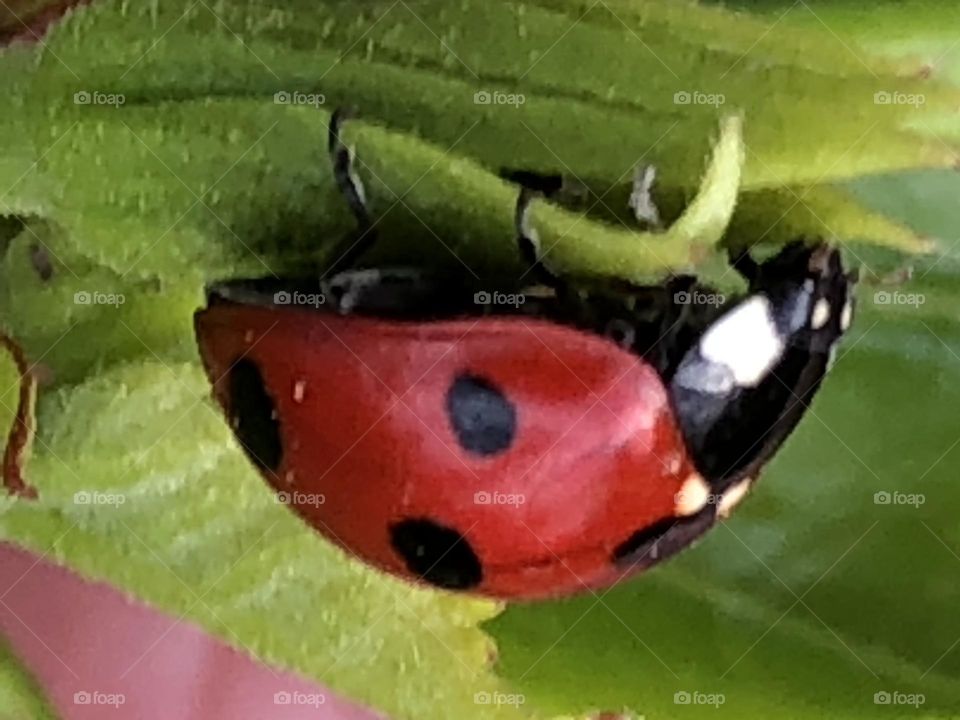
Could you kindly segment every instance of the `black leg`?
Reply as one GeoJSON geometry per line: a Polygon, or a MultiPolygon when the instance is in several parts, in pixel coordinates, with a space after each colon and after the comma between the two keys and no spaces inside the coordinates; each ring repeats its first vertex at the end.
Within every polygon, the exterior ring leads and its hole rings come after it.
{"type": "Polygon", "coordinates": [[[530,222],[531,206],[533,200],[541,194],[524,186],[518,196],[515,215],[515,224],[518,248],[522,259],[529,265],[529,270],[524,274],[532,274],[537,282],[555,289],[558,293],[566,287],[564,281],[544,265],[540,256],[539,239],[530,222]]]}
{"type": "Polygon", "coordinates": [[[500,177],[523,187],[540,193],[546,198],[557,202],[563,206],[574,206],[583,203],[589,195],[589,188],[579,179],[556,173],[542,173],[532,170],[501,168],[500,177]]]}
{"type": "Polygon", "coordinates": [[[738,252],[728,251],[728,259],[731,266],[734,269],[747,281],[748,285],[752,286],[758,277],[759,271],[759,265],[751,256],[747,248],[738,252]]]}
{"type": "Polygon", "coordinates": [[[340,132],[344,121],[349,117],[349,112],[341,107],[333,112],[330,121],[328,139],[328,147],[336,185],[345,199],[357,221],[357,228],[333,254],[334,259],[324,276],[331,276],[345,269],[351,268],[362,255],[375,243],[377,235],[366,200],[364,185],[355,171],[353,151],[343,143],[340,132]]]}

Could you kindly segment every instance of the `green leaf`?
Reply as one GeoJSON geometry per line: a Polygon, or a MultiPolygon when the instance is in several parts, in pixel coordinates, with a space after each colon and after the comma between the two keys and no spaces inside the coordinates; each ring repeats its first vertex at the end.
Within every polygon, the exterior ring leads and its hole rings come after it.
{"type": "Polygon", "coordinates": [[[14,656],[4,644],[0,643],[0,720],[55,720],[56,717],[44,701],[36,683],[25,671],[14,656]]]}
{"type": "Polygon", "coordinates": [[[785,240],[807,235],[857,240],[912,253],[926,253],[934,251],[936,244],[933,239],[922,235],[907,225],[893,220],[879,211],[865,208],[848,189],[840,186],[817,185],[812,187],[783,188],[756,191],[743,195],[729,230],[730,244],[781,244],[785,240]]]}
{"type": "Polygon", "coordinates": [[[101,3],[56,31],[33,83],[18,92],[46,95],[43,114],[78,90],[124,93],[131,104],[213,96],[259,97],[267,102],[278,91],[323,93],[329,103],[359,105],[367,116],[469,154],[492,167],[517,163],[537,169],[570,169],[577,175],[618,180],[642,156],[658,165],[665,185],[690,187],[698,176],[718,114],[741,109],[748,119],[746,185],[801,184],[911,166],[953,164],[957,152],[910,124],[955,108],[958,94],[949,86],[902,76],[891,62],[852,57],[823,29],[772,34],[761,22],[722,11],[685,6],[681,12],[669,2],[594,4],[555,0],[526,4],[501,1],[452,5],[441,0],[423,0],[397,5],[384,0],[357,6],[333,2],[296,7],[277,2],[219,2],[211,6],[168,3],[131,7],[116,0],[101,3]],[[875,105],[875,91],[924,92],[925,107],[875,105]],[[523,106],[474,104],[477,90],[523,94],[523,106]],[[723,95],[724,105],[675,104],[677,92],[723,95]]]}

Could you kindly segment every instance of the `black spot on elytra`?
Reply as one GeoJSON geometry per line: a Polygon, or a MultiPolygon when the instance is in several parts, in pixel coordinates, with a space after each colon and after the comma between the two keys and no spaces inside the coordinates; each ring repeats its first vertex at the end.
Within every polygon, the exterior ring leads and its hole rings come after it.
{"type": "Polygon", "coordinates": [[[409,570],[426,582],[445,589],[464,590],[474,587],[482,581],[482,569],[479,559],[465,538],[458,532],[428,519],[408,519],[395,524],[390,528],[392,546],[404,560],[409,570]]]}
{"type": "Polygon", "coordinates": [[[235,363],[229,373],[229,408],[235,434],[251,461],[262,470],[276,471],[281,463],[282,455],[282,447],[279,424],[275,416],[274,404],[266,389],[262,376],[256,364],[248,358],[243,358],[235,363]]]}
{"type": "Polygon", "coordinates": [[[464,374],[457,377],[449,388],[446,398],[446,409],[459,443],[466,450],[477,455],[491,455],[507,449],[512,442],[516,431],[516,409],[506,396],[488,380],[474,375],[464,374]]]}

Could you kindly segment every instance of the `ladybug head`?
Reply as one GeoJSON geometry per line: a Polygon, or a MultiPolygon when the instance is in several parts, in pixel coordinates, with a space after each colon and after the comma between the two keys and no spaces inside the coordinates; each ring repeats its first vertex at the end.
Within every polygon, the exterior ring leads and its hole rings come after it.
{"type": "Polygon", "coordinates": [[[670,392],[686,442],[699,471],[717,492],[752,476],[773,455],[799,421],[832,362],[835,346],[851,323],[853,307],[852,292],[857,274],[845,272],[838,250],[820,242],[809,246],[796,240],[764,263],[755,263],[746,253],[732,258],[733,265],[748,279],[749,293],[738,302],[715,318],[685,353],[670,381],[670,392]]]}

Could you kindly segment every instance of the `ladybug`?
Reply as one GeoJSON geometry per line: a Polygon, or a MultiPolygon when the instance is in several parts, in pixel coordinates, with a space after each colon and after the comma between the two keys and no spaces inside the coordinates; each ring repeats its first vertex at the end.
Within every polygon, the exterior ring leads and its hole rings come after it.
{"type": "Polygon", "coordinates": [[[240,445],[283,502],[329,540],[385,572],[438,587],[509,599],[539,599],[605,587],[676,554],[729,514],[800,420],[830,367],[836,345],[851,323],[855,274],[845,272],[838,250],[822,242],[795,241],[762,263],[745,253],[731,256],[732,265],[748,282],[747,294],[724,303],[697,302],[715,291],[686,275],[650,287],[621,282],[594,290],[567,282],[544,264],[530,213],[537,191],[521,189],[515,215],[518,250],[537,282],[515,294],[483,292],[462,278],[411,268],[355,268],[377,233],[349,150],[340,139],[343,112],[331,117],[329,146],[335,179],[359,224],[332,271],[320,277],[225,281],[209,285],[207,306],[194,316],[201,361],[240,445]]]}

